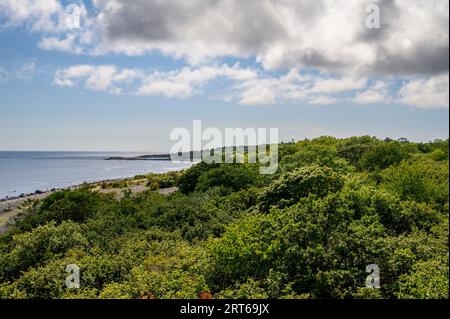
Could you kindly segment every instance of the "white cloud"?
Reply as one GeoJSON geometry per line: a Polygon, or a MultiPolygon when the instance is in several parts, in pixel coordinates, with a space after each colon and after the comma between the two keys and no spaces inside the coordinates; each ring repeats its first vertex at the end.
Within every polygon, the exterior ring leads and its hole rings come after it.
{"type": "Polygon", "coordinates": [[[62,10],[62,8],[59,1],[55,0],[0,0],[0,15],[7,17],[7,23],[10,25],[15,25],[24,23],[28,25],[32,31],[45,31],[54,30],[58,23],[56,18],[62,10]]]}
{"type": "Polygon", "coordinates": [[[243,92],[241,100],[238,102],[242,105],[267,105],[274,104],[276,103],[276,99],[274,93],[270,88],[264,87],[262,88],[253,88],[243,92]]]}
{"type": "Polygon", "coordinates": [[[128,88],[126,93],[140,95],[161,95],[169,97],[184,98],[194,95],[199,90],[210,81],[220,78],[224,78],[234,81],[245,81],[257,77],[257,72],[247,68],[242,68],[237,64],[231,67],[227,65],[217,66],[206,66],[198,68],[185,67],[178,70],[166,72],[152,71],[154,72],[146,72],[142,70],[126,69],[119,70],[116,66],[108,65],[95,66],[89,65],[79,65],[57,70],[54,79],[54,83],[59,86],[73,86],[77,83],[83,82],[86,88],[98,91],[108,91],[112,93],[121,93],[125,86],[137,82],[133,86],[128,88]]]}
{"type": "Polygon", "coordinates": [[[66,2],[54,0],[0,0],[0,20],[7,23],[1,27],[24,25],[32,32],[42,32],[38,45],[41,49],[99,56],[114,53],[133,56],[158,53],[178,59],[185,59],[185,67],[178,70],[159,72],[121,68],[114,66],[78,66],[60,69],[55,74],[54,83],[60,86],[73,87],[81,84],[91,90],[142,95],[159,95],[178,98],[185,98],[204,92],[208,83],[221,78],[227,82],[222,93],[227,100],[247,105],[256,105],[285,103],[333,104],[344,100],[359,104],[400,103],[420,108],[448,107],[448,75],[441,76],[449,70],[449,25],[448,0],[315,0],[164,0],[93,0],[93,9],[88,11],[81,0],[73,1],[80,6],[80,29],[67,29],[65,22],[66,2]],[[369,29],[365,27],[366,5],[377,2],[381,11],[381,29],[369,29]],[[217,65],[223,57],[244,58],[254,62],[252,67],[217,65]],[[406,81],[400,89],[394,84],[400,80],[406,81]]]}
{"type": "Polygon", "coordinates": [[[243,69],[237,64],[232,67],[227,65],[217,66],[206,66],[197,68],[187,67],[171,72],[155,72],[148,75],[144,78],[143,85],[139,87],[136,94],[141,95],[161,95],[171,97],[185,98],[195,94],[197,89],[200,89],[210,81],[220,78],[225,78],[234,81],[246,81],[257,77],[256,71],[247,68],[243,69]]]}
{"type": "Polygon", "coordinates": [[[355,90],[363,88],[366,86],[367,81],[365,78],[343,77],[338,78],[328,78],[324,79],[319,77],[315,82],[314,86],[311,90],[311,92],[316,93],[336,93],[355,90]]]}
{"type": "Polygon", "coordinates": [[[47,50],[52,50],[63,51],[78,54],[82,53],[82,49],[76,44],[77,36],[74,34],[68,34],[65,38],[61,39],[57,37],[46,37],[42,38],[38,44],[39,48],[47,50]]]}
{"type": "Polygon", "coordinates": [[[366,90],[358,93],[354,96],[353,101],[358,104],[370,104],[383,103],[387,103],[390,99],[388,91],[388,84],[381,81],[377,81],[374,85],[370,87],[366,90]]]}
{"type": "Polygon", "coordinates": [[[88,46],[93,46],[98,35],[94,21],[81,0],[76,0],[69,3],[56,0],[0,0],[0,17],[5,23],[0,26],[0,30],[16,26],[25,25],[32,32],[37,33],[41,33],[42,37],[38,44],[39,49],[61,51],[77,54],[86,53],[92,49],[88,46]],[[75,15],[71,15],[71,8],[76,8],[75,15]],[[75,17],[79,24],[72,23],[73,19],[70,17],[75,17]]]}
{"type": "Polygon", "coordinates": [[[171,57],[184,58],[195,65],[226,56],[253,58],[264,68],[270,70],[289,70],[293,68],[316,68],[328,74],[339,73],[369,76],[382,74],[395,75],[439,74],[448,71],[449,0],[318,0],[314,1],[306,0],[167,0],[163,1],[145,0],[93,0],[94,10],[89,11],[79,1],[82,25],[80,31],[65,30],[64,23],[65,2],[54,0],[0,0],[0,14],[10,25],[27,24],[31,30],[58,33],[57,36],[45,36],[40,43],[41,48],[99,55],[113,52],[129,55],[141,55],[158,51],[171,57]],[[381,12],[381,29],[368,29],[364,23],[367,16],[366,6],[374,2],[379,4],[381,12]]]}
{"type": "Polygon", "coordinates": [[[54,80],[54,84],[55,84],[61,87],[71,87],[75,85],[74,81],[66,78],[62,78],[56,77],[54,80]]]}
{"type": "Polygon", "coordinates": [[[302,75],[296,68],[291,70],[287,74],[276,77],[264,75],[257,78],[237,84],[237,92],[240,96],[239,103],[247,105],[271,104],[280,103],[301,102],[326,105],[335,103],[339,100],[335,95],[348,92],[352,92],[366,87],[367,80],[364,78],[360,78],[345,76],[324,77],[321,75],[316,76],[310,75],[302,75]]]}
{"type": "Polygon", "coordinates": [[[243,105],[264,105],[280,103],[298,102],[303,101],[308,94],[314,77],[301,74],[296,67],[285,74],[278,76],[272,76],[262,72],[257,77],[236,83],[232,89],[234,98],[229,98],[229,100],[236,100],[243,105]]]}
{"type": "Polygon", "coordinates": [[[194,0],[190,1],[178,0],[157,1],[137,0],[131,2],[122,0],[95,0],[95,4],[100,12],[96,20],[102,35],[100,44],[96,49],[97,53],[117,52],[130,55],[139,55],[158,50],[164,54],[176,57],[185,57],[190,63],[224,56],[255,57],[263,67],[270,70],[312,67],[327,72],[348,72],[364,74],[393,74],[438,73],[448,70],[448,0],[427,1],[413,0],[378,1],[381,11],[381,29],[368,29],[364,24],[367,14],[364,8],[374,0],[319,0],[315,1],[305,0],[194,0]]]}
{"type": "Polygon", "coordinates": [[[76,65],[78,66],[73,66],[66,69],[60,69],[56,71],[54,79],[54,84],[63,87],[71,87],[80,82],[84,82],[84,86],[90,90],[101,91],[106,91],[113,94],[121,93],[122,89],[121,86],[131,82],[139,76],[137,71],[129,69],[117,70],[116,66],[110,65],[93,66],[89,65],[76,65]]]}
{"type": "Polygon", "coordinates": [[[449,73],[437,76],[427,79],[421,79],[411,80],[405,83],[398,92],[398,102],[408,105],[423,108],[449,108],[449,73]]]}
{"type": "Polygon", "coordinates": [[[354,102],[358,104],[367,104],[384,103],[385,101],[385,96],[379,92],[377,91],[372,90],[368,90],[357,94],[353,99],[354,102]]]}
{"type": "Polygon", "coordinates": [[[227,102],[236,102],[242,105],[268,105],[292,103],[302,103],[316,105],[328,105],[351,101],[357,104],[383,104],[396,102],[422,108],[448,107],[448,74],[436,76],[429,79],[418,79],[407,81],[399,89],[396,81],[386,81],[378,80],[369,84],[367,79],[344,76],[331,78],[320,75],[303,75],[296,68],[280,76],[272,76],[266,72],[250,68],[241,68],[238,63],[230,67],[225,64],[218,66],[184,67],[180,69],[169,71],[147,71],[140,69],[119,68],[113,65],[79,65],[57,70],[54,77],[54,84],[63,87],[72,87],[80,85],[90,90],[108,92],[114,94],[124,94],[146,96],[164,96],[170,98],[184,99],[199,94],[211,95],[206,88],[210,83],[219,79],[226,79],[221,84],[222,99],[227,102]]]}
{"type": "Polygon", "coordinates": [[[331,105],[336,103],[339,101],[335,98],[331,98],[326,96],[313,96],[308,102],[309,104],[324,105],[331,105]]]}
{"type": "Polygon", "coordinates": [[[193,93],[193,87],[186,83],[176,83],[169,81],[155,80],[157,81],[151,81],[145,84],[138,88],[137,95],[146,95],[150,96],[155,95],[163,95],[167,97],[171,97],[184,98],[191,96],[193,93]]]}

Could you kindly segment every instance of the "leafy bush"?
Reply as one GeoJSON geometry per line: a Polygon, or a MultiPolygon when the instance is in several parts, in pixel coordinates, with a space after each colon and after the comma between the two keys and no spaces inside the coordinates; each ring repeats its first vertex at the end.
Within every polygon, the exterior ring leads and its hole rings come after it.
{"type": "Polygon", "coordinates": [[[378,144],[366,151],[359,161],[358,165],[361,169],[370,171],[373,170],[383,169],[388,167],[392,165],[399,164],[402,160],[406,159],[410,156],[405,146],[398,142],[394,141],[387,142],[378,144]]]}
{"type": "Polygon", "coordinates": [[[25,270],[34,265],[38,265],[53,258],[57,255],[65,252],[74,247],[87,245],[87,241],[81,233],[81,226],[72,222],[64,222],[57,227],[54,221],[50,223],[36,228],[31,232],[18,235],[13,238],[12,249],[8,252],[0,257],[0,277],[3,280],[17,276],[20,272],[25,270]]]}
{"type": "Polygon", "coordinates": [[[401,275],[399,279],[399,292],[395,294],[397,298],[404,299],[448,299],[449,295],[449,278],[448,257],[447,260],[436,259],[418,263],[413,266],[413,273],[401,275]]]}
{"type": "Polygon", "coordinates": [[[315,165],[306,167],[290,172],[283,174],[279,179],[274,182],[261,194],[260,203],[262,209],[266,210],[273,205],[280,205],[293,204],[301,198],[313,194],[322,197],[331,192],[337,192],[343,187],[344,183],[343,178],[337,173],[330,168],[315,165]]]}
{"type": "Polygon", "coordinates": [[[448,140],[416,144],[403,139],[397,141],[383,140],[365,136],[340,140],[330,137],[280,144],[280,168],[275,175],[259,176],[257,165],[241,164],[212,164],[200,163],[182,172],[137,176],[135,180],[116,181],[118,188],[128,187],[128,183],[147,182],[150,190],[137,194],[126,192],[122,198],[93,192],[99,187],[87,185],[75,190],[56,192],[41,201],[27,204],[16,225],[0,235],[0,298],[198,298],[204,296],[225,298],[448,298],[448,140]],[[64,286],[65,268],[70,263],[80,267],[81,289],[69,289],[64,286]],[[369,263],[379,265],[381,273],[381,289],[365,288],[366,267],[369,263]],[[181,191],[166,195],[151,190],[175,186],[181,191]]]}
{"type": "Polygon", "coordinates": [[[194,189],[201,192],[204,192],[213,187],[220,187],[229,193],[239,191],[253,185],[258,184],[259,176],[256,170],[247,167],[243,165],[235,164],[223,164],[218,167],[211,169],[199,177],[197,187],[194,189]]]}
{"type": "Polygon", "coordinates": [[[448,202],[448,198],[449,190],[448,186],[449,180],[448,161],[435,161],[426,159],[403,161],[400,165],[391,167],[382,172],[382,182],[391,190],[398,193],[404,199],[411,199],[422,202],[438,203],[442,206],[448,202]]]}
{"type": "Polygon", "coordinates": [[[294,154],[283,157],[281,164],[283,171],[291,171],[306,166],[313,165],[326,166],[342,173],[349,173],[352,169],[346,160],[337,156],[336,146],[332,145],[316,145],[311,143],[303,146],[294,154]]]}
{"type": "Polygon", "coordinates": [[[341,157],[345,159],[354,166],[362,159],[362,157],[374,147],[380,143],[377,139],[369,136],[364,136],[362,137],[353,137],[342,141],[337,147],[337,154],[341,157]]]}
{"type": "Polygon", "coordinates": [[[213,258],[213,267],[216,271],[211,279],[217,289],[240,283],[250,277],[260,281],[272,297],[278,298],[283,297],[283,291],[300,295],[308,293],[318,297],[345,297],[355,289],[359,283],[359,278],[365,278],[364,273],[367,260],[376,261],[382,257],[384,229],[377,216],[366,216],[359,220],[352,221],[351,216],[346,209],[346,203],[333,194],[323,199],[304,198],[298,204],[282,210],[274,209],[268,214],[250,215],[238,224],[231,225],[222,237],[211,244],[211,250],[213,258]],[[281,273],[278,284],[282,286],[271,291],[267,287],[273,273],[281,273]]]}
{"type": "Polygon", "coordinates": [[[41,205],[35,213],[27,215],[15,224],[20,230],[30,230],[33,228],[51,221],[59,223],[66,220],[70,220],[76,222],[82,222],[94,214],[103,197],[101,194],[94,193],[86,188],[82,188],[82,189],[71,191],[66,190],[57,192],[51,194],[43,200],[41,205]]]}
{"type": "Polygon", "coordinates": [[[196,190],[198,180],[202,174],[207,172],[209,170],[218,167],[218,164],[212,163],[214,164],[208,164],[204,162],[200,162],[199,164],[193,166],[185,171],[178,179],[177,184],[181,193],[188,194],[196,190]]]}
{"type": "Polygon", "coordinates": [[[149,174],[146,176],[147,182],[147,186],[149,186],[151,190],[155,190],[161,188],[167,188],[176,186],[177,180],[181,175],[180,172],[174,171],[176,172],[170,172],[162,174],[149,174]]]}

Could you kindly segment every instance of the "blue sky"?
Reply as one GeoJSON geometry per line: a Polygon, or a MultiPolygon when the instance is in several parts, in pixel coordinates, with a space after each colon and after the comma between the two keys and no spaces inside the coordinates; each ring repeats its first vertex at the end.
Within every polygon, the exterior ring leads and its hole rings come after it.
{"type": "MultiPolygon", "coordinates": [[[[448,61],[448,20],[448,0],[425,6],[421,1],[411,1],[409,10],[402,10],[403,1],[394,1],[394,7],[381,8],[381,34],[368,35],[363,22],[366,13],[344,1],[337,1],[340,7],[330,8],[326,0],[320,9],[298,2],[270,0],[266,3],[251,1],[241,8],[238,1],[231,7],[232,1],[195,1],[178,12],[179,0],[170,0],[164,3],[140,0],[132,3],[121,1],[74,1],[80,9],[80,28],[68,28],[61,19],[69,2],[20,0],[12,2],[0,0],[0,150],[65,150],[168,151],[174,142],[169,139],[171,130],[177,127],[191,128],[193,120],[200,119],[204,127],[275,127],[279,129],[280,140],[303,139],[326,135],[341,137],[367,135],[424,141],[448,137],[448,61]],[[346,21],[345,32],[335,34],[340,21],[346,21]],[[421,26],[410,25],[410,20],[423,19],[421,26]],[[396,16],[396,23],[387,23],[390,16],[396,16]],[[414,16],[416,4],[423,14],[414,16]],[[199,16],[203,17],[203,25],[197,25],[199,16]],[[290,23],[289,19],[305,22],[290,23]]],[[[367,1],[360,1],[359,6],[365,6],[367,1]]]]}

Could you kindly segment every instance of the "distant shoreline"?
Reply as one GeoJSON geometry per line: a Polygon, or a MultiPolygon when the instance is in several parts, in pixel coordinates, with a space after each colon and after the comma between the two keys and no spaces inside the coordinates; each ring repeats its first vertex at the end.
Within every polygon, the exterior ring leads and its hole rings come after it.
{"type": "MultiPolygon", "coordinates": [[[[22,205],[28,200],[42,200],[54,193],[60,191],[75,190],[84,186],[98,188],[104,183],[109,184],[120,182],[129,182],[135,180],[138,175],[120,178],[104,179],[91,182],[85,182],[65,187],[55,188],[50,190],[42,191],[39,190],[33,193],[22,194],[19,196],[3,198],[0,199],[0,234],[7,230],[10,225],[15,222],[18,213],[22,212],[22,205]]],[[[177,186],[155,190],[162,194],[169,194],[177,190],[177,186]]],[[[145,191],[149,187],[143,187],[139,185],[130,186],[130,189],[133,193],[145,191]]],[[[107,193],[112,192],[114,193],[115,188],[105,190],[101,189],[98,191],[107,193]]],[[[152,172],[147,173],[142,175],[152,174],[152,172]]],[[[182,170],[173,170],[177,172],[182,170]]]]}
{"type": "Polygon", "coordinates": [[[26,198],[54,190],[80,186],[84,183],[93,183],[128,178],[138,175],[145,175],[151,173],[161,173],[186,169],[192,165],[192,161],[171,161],[170,152],[149,153],[125,152],[37,152],[40,154],[30,154],[26,151],[23,155],[8,151],[1,156],[0,193],[0,203],[11,200],[26,198]]]}
{"type": "MultiPolygon", "coordinates": [[[[68,190],[76,189],[83,186],[87,186],[102,183],[107,183],[116,182],[120,181],[133,179],[136,175],[135,176],[123,177],[122,178],[106,179],[96,180],[98,181],[83,182],[65,187],[54,188],[47,190],[37,190],[34,192],[28,193],[24,193],[17,196],[0,198],[0,204],[5,202],[23,199],[24,200],[33,198],[38,197],[45,197],[45,195],[49,195],[54,192],[68,190]]],[[[2,207],[0,206],[0,214],[2,211],[2,207]]]]}
{"type": "MultiPolygon", "coordinates": [[[[53,192],[66,190],[75,189],[85,185],[90,185],[102,183],[108,183],[134,179],[135,177],[140,175],[155,174],[163,174],[167,172],[153,172],[149,171],[144,173],[122,177],[106,179],[100,179],[92,181],[85,181],[71,185],[66,186],[48,189],[39,189],[33,192],[21,193],[20,195],[14,196],[0,197],[0,215],[4,209],[2,204],[9,201],[22,200],[38,197],[53,193],[53,192]]],[[[174,169],[169,171],[181,171],[188,168],[188,167],[181,169],[174,169]]],[[[110,159],[113,160],[133,160],[124,158],[125,159],[110,159]]],[[[140,159],[143,160],[151,160],[149,159],[140,159]]],[[[157,158],[152,160],[157,161],[157,158]]],[[[144,155],[145,157],[150,155],[144,155]]]]}

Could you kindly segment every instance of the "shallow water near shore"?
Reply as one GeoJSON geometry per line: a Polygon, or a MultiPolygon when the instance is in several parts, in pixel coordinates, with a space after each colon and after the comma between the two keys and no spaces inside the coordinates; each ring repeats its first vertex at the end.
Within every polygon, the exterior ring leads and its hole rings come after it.
{"type": "Polygon", "coordinates": [[[55,188],[62,188],[76,185],[86,182],[93,182],[112,179],[131,177],[142,174],[151,173],[162,173],[175,170],[181,170],[191,166],[191,163],[176,163],[169,161],[108,161],[103,159],[114,156],[129,157],[143,155],[148,153],[112,152],[0,152],[0,199],[8,197],[14,197],[35,192],[36,190],[45,191],[55,188]]]}

